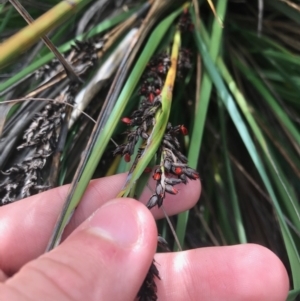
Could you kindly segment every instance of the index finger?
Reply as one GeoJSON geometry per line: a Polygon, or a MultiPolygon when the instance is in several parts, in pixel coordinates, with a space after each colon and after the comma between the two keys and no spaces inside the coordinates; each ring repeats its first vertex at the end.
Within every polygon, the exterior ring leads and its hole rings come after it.
{"type": "MultiPolygon", "coordinates": [[[[18,202],[0,208],[0,268],[8,275],[15,273],[23,265],[27,262],[35,258],[44,252],[50,236],[68,191],[68,184],[28,198],[18,202]]],[[[90,183],[82,200],[75,212],[64,234],[67,235],[71,232],[98,208],[109,200],[116,197],[124,182],[126,175],[122,174],[95,180],[90,183]]],[[[200,186],[199,181],[194,181],[185,186],[180,186],[179,193],[174,196],[167,197],[164,203],[165,208],[169,214],[174,214],[192,207],[198,199],[200,192],[200,186]]],[[[152,194],[151,190],[146,188],[141,198],[145,204],[152,194]]],[[[155,208],[153,212],[156,217],[162,217],[161,211],[155,208]]]]}

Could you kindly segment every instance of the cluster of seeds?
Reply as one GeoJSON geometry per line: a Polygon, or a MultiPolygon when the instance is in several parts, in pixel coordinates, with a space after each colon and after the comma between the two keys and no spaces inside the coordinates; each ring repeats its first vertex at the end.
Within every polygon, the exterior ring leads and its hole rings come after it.
{"type": "Polygon", "coordinates": [[[173,194],[174,195],[178,193],[178,191],[174,186],[181,183],[187,184],[188,179],[195,180],[199,178],[199,174],[192,168],[188,167],[187,162],[187,158],[181,153],[180,149],[180,145],[176,135],[181,132],[184,136],[188,134],[187,129],[182,125],[174,127],[169,123],[165,134],[163,138],[161,146],[159,152],[161,159],[160,166],[154,170],[153,178],[156,182],[156,187],[155,192],[148,201],[147,206],[150,209],[157,205],[159,208],[163,203],[165,197],[165,193],[173,194]]]}
{"type": "MultiPolygon", "coordinates": [[[[156,301],[157,299],[157,286],[155,282],[155,278],[160,279],[159,272],[155,264],[155,260],[153,260],[150,267],[145,279],[139,291],[137,296],[139,301],[156,301]]],[[[161,249],[165,251],[170,252],[167,241],[162,237],[158,235],[157,241],[158,245],[161,249]]]]}
{"type": "Polygon", "coordinates": [[[155,263],[154,259],[153,261],[148,272],[144,281],[138,293],[137,297],[139,301],[156,301],[157,299],[157,287],[155,282],[155,278],[160,279],[159,274],[159,272],[155,264],[155,263]]]}
{"type": "Polygon", "coordinates": [[[187,72],[192,66],[191,61],[192,52],[188,49],[184,49],[184,48],[180,50],[178,61],[178,67],[177,76],[176,74],[177,79],[183,78],[187,72]]]}
{"type": "MultiPolygon", "coordinates": [[[[155,121],[155,115],[161,104],[161,93],[166,75],[170,66],[170,59],[168,55],[162,54],[152,59],[147,66],[139,92],[142,98],[139,108],[132,113],[130,118],[126,117],[122,118],[122,122],[134,128],[126,132],[127,136],[127,142],[117,147],[113,154],[121,154],[126,162],[130,161],[136,144],[140,137],[144,140],[148,139],[155,121]]],[[[158,155],[161,159],[160,166],[154,170],[153,178],[156,182],[156,187],[155,192],[147,203],[149,209],[157,205],[159,208],[162,204],[166,193],[177,194],[178,190],[174,186],[181,183],[187,184],[188,179],[194,180],[199,178],[198,173],[187,165],[187,159],[180,150],[180,144],[176,136],[180,133],[184,135],[188,134],[187,129],[182,125],[174,127],[169,123],[158,151],[158,155]]],[[[157,300],[157,287],[155,283],[155,278],[159,278],[158,270],[153,262],[138,295],[140,301],[157,300]]],[[[190,58],[191,56],[189,50],[181,50],[179,55],[177,76],[182,78],[185,71],[191,67],[190,58]]],[[[167,243],[160,238],[158,240],[160,246],[166,248],[167,243]]]]}
{"type": "MultiPolygon", "coordinates": [[[[65,55],[66,60],[70,62],[75,70],[76,74],[81,75],[79,74],[84,74],[87,69],[94,65],[97,60],[97,52],[102,48],[103,44],[103,40],[92,40],[80,41],[76,40],[72,45],[70,50],[65,55]]],[[[59,72],[65,72],[61,64],[57,58],[54,58],[47,64],[38,69],[35,73],[35,77],[38,81],[39,79],[43,80],[49,80],[59,72]]]]}
{"type": "MultiPolygon", "coordinates": [[[[122,118],[122,122],[133,128],[127,131],[127,142],[116,147],[113,155],[121,154],[126,162],[130,162],[136,144],[140,138],[146,142],[149,137],[155,122],[155,115],[157,111],[161,106],[161,93],[168,70],[171,64],[170,57],[166,54],[161,54],[150,61],[142,78],[142,83],[139,92],[141,96],[141,102],[139,108],[132,113],[130,117],[126,117],[122,118]]],[[[199,178],[198,173],[187,165],[187,159],[180,150],[180,144],[176,136],[180,133],[184,135],[188,134],[186,127],[182,125],[174,127],[169,123],[167,127],[157,154],[160,159],[160,165],[154,171],[153,178],[156,182],[156,188],[154,193],[148,202],[147,206],[149,209],[157,205],[159,208],[162,204],[166,193],[177,194],[178,190],[174,186],[181,183],[187,184],[188,179],[194,180],[199,178]]],[[[155,278],[159,278],[158,270],[153,262],[138,295],[139,301],[153,301],[157,300],[157,287],[155,283],[155,278]]],[[[183,75],[191,66],[190,59],[191,55],[188,50],[181,50],[179,56],[177,70],[177,77],[183,77],[183,75]]],[[[164,249],[168,249],[167,242],[159,236],[158,241],[158,245],[164,249]]],[[[141,155],[142,149],[139,149],[138,157],[141,155]]]]}
{"type": "Polygon", "coordinates": [[[194,29],[194,25],[192,21],[191,16],[188,9],[184,9],[184,10],[180,17],[178,24],[179,28],[181,32],[193,31],[194,29]]]}
{"type": "Polygon", "coordinates": [[[14,165],[4,172],[1,173],[6,176],[5,180],[0,185],[0,193],[4,193],[1,199],[1,206],[21,198],[24,198],[43,191],[49,187],[41,184],[41,171],[44,167],[48,159],[52,154],[55,148],[58,137],[58,130],[62,122],[62,112],[64,112],[64,105],[57,103],[51,103],[46,105],[42,112],[37,114],[32,122],[24,134],[23,139],[26,141],[17,147],[18,151],[26,148],[29,152],[22,162],[14,165]]]}
{"type": "MultiPolygon", "coordinates": [[[[198,172],[187,165],[188,159],[180,152],[180,144],[176,136],[180,133],[187,136],[188,132],[184,125],[180,125],[173,127],[169,122],[158,153],[161,159],[160,166],[154,170],[153,178],[156,182],[156,187],[155,192],[148,201],[147,206],[150,209],[155,206],[161,206],[165,197],[165,193],[176,195],[178,191],[174,186],[181,183],[187,184],[187,179],[195,180],[199,178],[198,172]]],[[[184,77],[185,73],[191,68],[191,51],[188,49],[181,49],[179,54],[177,70],[177,74],[176,75],[177,79],[184,77]]],[[[194,28],[189,11],[186,9],[181,16],[178,24],[179,28],[182,32],[187,31],[192,31],[194,28]]]]}
{"type": "Polygon", "coordinates": [[[170,66],[170,59],[168,55],[162,54],[151,60],[143,77],[143,81],[139,92],[142,97],[140,107],[131,114],[130,118],[126,117],[122,118],[122,122],[135,128],[133,130],[126,132],[127,136],[127,142],[117,147],[114,152],[114,155],[121,154],[126,162],[129,162],[134,151],[135,146],[140,136],[144,140],[148,139],[151,129],[154,124],[154,118],[157,111],[161,105],[161,92],[166,74],[170,66]]]}
{"type": "Polygon", "coordinates": [[[56,149],[65,112],[66,105],[65,105],[60,102],[69,102],[73,100],[74,96],[73,86],[72,89],[68,89],[64,91],[56,98],[58,102],[55,102],[47,104],[42,111],[36,114],[35,117],[23,135],[24,142],[16,148],[20,151],[23,149],[27,154],[21,162],[15,164],[4,172],[1,173],[6,176],[2,182],[0,182],[1,205],[3,205],[34,194],[41,192],[50,188],[50,185],[44,185],[42,179],[41,172],[51,156],[56,149]]]}
{"type": "MultiPolygon", "coordinates": [[[[70,82],[64,90],[55,98],[53,102],[46,104],[42,111],[36,114],[34,118],[25,131],[23,137],[23,143],[17,147],[17,150],[24,150],[23,158],[1,173],[5,176],[0,181],[0,206],[7,204],[51,188],[51,185],[46,184],[43,178],[42,173],[46,165],[51,162],[52,155],[57,149],[63,122],[66,117],[66,105],[63,103],[73,103],[76,94],[79,88],[80,83],[74,82],[70,82]]],[[[76,42],[69,53],[69,57],[77,74],[84,76],[89,69],[93,66],[97,58],[97,50],[93,43],[87,42],[76,42]]],[[[47,73],[44,69],[40,74],[44,80],[63,69],[61,65],[58,65],[55,71],[47,73]]],[[[56,66],[54,62],[51,66],[56,66]]]]}
{"type": "MultiPolygon", "coordinates": [[[[127,136],[127,142],[116,147],[113,155],[121,154],[126,162],[130,161],[131,157],[134,152],[135,146],[139,139],[147,140],[150,134],[155,121],[155,115],[161,104],[161,92],[167,72],[170,66],[170,58],[166,53],[153,58],[148,64],[139,92],[142,97],[141,103],[138,109],[133,112],[130,117],[126,117],[122,118],[122,122],[134,128],[126,132],[127,136]]],[[[182,125],[174,127],[169,122],[157,155],[161,158],[160,166],[154,170],[153,179],[157,182],[155,192],[148,202],[147,206],[149,209],[157,205],[159,207],[161,206],[165,197],[165,193],[177,194],[178,190],[174,186],[181,183],[187,184],[187,179],[195,180],[199,178],[198,173],[187,165],[187,159],[180,150],[180,144],[176,136],[180,133],[184,135],[188,134],[186,127],[182,125]]],[[[190,50],[182,49],[179,55],[177,73],[177,77],[182,77],[185,72],[192,66],[190,61],[191,55],[190,50]]]]}

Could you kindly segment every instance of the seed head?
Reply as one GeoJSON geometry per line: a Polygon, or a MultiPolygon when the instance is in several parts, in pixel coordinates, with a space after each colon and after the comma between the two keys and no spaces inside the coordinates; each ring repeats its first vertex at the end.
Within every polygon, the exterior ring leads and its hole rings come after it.
{"type": "Polygon", "coordinates": [[[167,184],[166,186],[165,184],[165,191],[169,193],[174,195],[178,193],[178,190],[171,185],[167,184]]]}

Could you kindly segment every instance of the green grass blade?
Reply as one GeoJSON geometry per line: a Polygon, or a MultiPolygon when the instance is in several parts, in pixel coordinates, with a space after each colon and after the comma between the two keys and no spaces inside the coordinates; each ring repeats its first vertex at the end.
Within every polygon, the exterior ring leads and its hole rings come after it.
{"type": "Polygon", "coordinates": [[[67,202],[59,220],[49,244],[48,250],[54,247],[59,241],[61,234],[67,223],[72,213],[79,203],[104,151],[116,126],[120,119],[125,108],[147,64],[164,35],[172,23],[182,10],[183,9],[178,9],[162,21],[153,31],[145,46],[128,79],[118,98],[117,102],[112,111],[105,125],[101,130],[101,135],[98,137],[94,136],[94,141],[91,142],[92,150],[89,157],[84,160],[86,160],[84,169],[81,174],[76,174],[79,178],[75,186],[70,188],[72,192],[67,202]]]}
{"type": "MultiPolygon", "coordinates": [[[[199,98],[199,105],[196,112],[194,126],[193,125],[192,133],[188,155],[189,165],[194,168],[197,168],[198,158],[199,160],[200,151],[206,118],[208,108],[209,104],[212,87],[212,82],[208,74],[205,72],[203,76],[199,98]]],[[[223,30],[220,25],[217,19],[215,18],[213,23],[212,32],[211,34],[212,38],[211,42],[209,46],[209,51],[212,59],[216,60],[217,56],[219,53],[223,30]]],[[[183,247],[184,237],[185,237],[187,221],[188,221],[189,211],[179,214],[176,228],[176,232],[180,243],[183,247]]],[[[216,7],[216,11],[219,17],[224,21],[227,5],[227,0],[218,0],[216,7]]],[[[195,12],[193,10],[193,22],[195,25],[197,24],[195,12]]],[[[199,30],[199,29],[195,30],[195,34],[199,30]]]]}
{"type": "Polygon", "coordinates": [[[281,123],[285,126],[287,130],[295,140],[295,141],[299,143],[300,141],[300,132],[293,123],[289,117],[275,99],[269,91],[259,79],[258,75],[256,74],[251,70],[239,62],[237,62],[237,66],[239,69],[244,75],[252,84],[261,95],[266,102],[272,110],[275,115],[281,123]]]}
{"type": "Polygon", "coordinates": [[[3,30],[4,31],[5,28],[9,21],[14,10],[15,9],[11,6],[8,10],[8,11],[5,15],[1,22],[0,29],[0,34],[3,30]]]}
{"type": "MultiPolygon", "coordinates": [[[[290,232],[285,222],[283,214],[276,196],[271,185],[271,183],[267,175],[249,134],[244,132],[240,134],[259,173],[272,199],[276,212],[278,216],[282,233],[286,246],[292,270],[295,288],[300,288],[300,258],[290,232]]],[[[255,134],[256,138],[266,155],[270,163],[278,178],[281,179],[277,169],[268,149],[264,137],[254,119],[244,97],[239,91],[236,85],[225,66],[222,60],[218,58],[218,66],[223,76],[227,81],[227,83],[231,91],[236,97],[238,103],[248,122],[255,134]]],[[[285,187],[286,197],[290,200],[291,204],[295,203],[281,180],[281,185],[285,187]]],[[[227,91],[223,90],[224,96],[227,94],[227,100],[229,96],[231,100],[230,102],[234,102],[230,95],[227,91]]],[[[235,123],[236,116],[232,116],[232,111],[228,111],[235,123]]],[[[217,78],[219,75],[215,69],[214,73],[217,78]]],[[[217,80],[217,81],[221,87],[223,84],[217,80]]],[[[293,206],[294,210],[297,207],[293,206]]]]}
{"type": "MultiPolygon", "coordinates": [[[[295,22],[299,24],[300,24],[300,11],[288,5],[286,4],[288,3],[283,3],[286,1],[281,1],[267,0],[268,5],[270,5],[276,9],[281,14],[283,14],[295,22]]],[[[294,1],[288,1],[292,4],[296,4],[295,5],[297,4],[292,2],[294,1]]],[[[287,0],[286,2],[288,2],[287,0]]]]}
{"type": "MultiPolygon", "coordinates": [[[[49,53],[34,62],[15,75],[4,82],[0,84],[0,93],[4,91],[8,88],[15,84],[28,75],[35,71],[39,68],[51,61],[54,57],[53,53],[49,53]]],[[[102,22],[93,28],[87,35],[88,38],[92,37],[105,31],[111,28],[121,22],[127,19],[136,9],[134,9],[120,15],[113,17],[102,22]]],[[[81,41],[84,37],[84,35],[81,35],[67,42],[58,48],[59,51],[63,53],[69,50],[76,40],[81,41]]]]}
{"type": "Polygon", "coordinates": [[[300,294],[300,289],[296,289],[298,290],[291,290],[289,293],[288,297],[286,301],[293,301],[298,299],[296,299],[300,294]]]}
{"type": "Polygon", "coordinates": [[[92,0],[73,0],[72,3],[66,1],[62,1],[43,15],[36,20],[31,24],[26,27],[0,45],[0,69],[12,61],[12,59],[19,55],[25,51],[36,42],[43,36],[53,29],[60,25],[63,21],[73,13],[79,10],[89,3],[92,0]]]}
{"type": "MultiPolygon", "coordinates": [[[[211,93],[212,87],[212,82],[206,71],[203,76],[199,98],[200,99],[199,106],[196,113],[195,123],[193,127],[188,157],[190,166],[196,169],[200,151],[205,121],[211,93]]],[[[215,62],[219,53],[222,37],[223,29],[220,25],[217,19],[215,18],[212,29],[211,37],[211,41],[208,48],[212,61],[215,62]]],[[[227,0],[218,0],[216,7],[216,11],[218,15],[222,20],[223,18],[224,20],[227,6],[227,0]]],[[[196,17],[193,11],[193,21],[196,25],[196,17]]],[[[199,31],[195,30],[195,34],[199,31]]]]}
{"type": "Polygon", "coordinates": [[[226,126],[224,113],[223,106],[224,106],[220,99],[218,100],[219,108],[219,113],[221,125],[221,135],[223,146],[223,152],[226,172],[230,201],[232,203],[234,220],[236,227],[239,240],[240,243],[246,243],[247,241],[245,229],[243,225],[243,222],[237,194],[235,185],[231,166],[228,151],[227,143],[226,126]]]}

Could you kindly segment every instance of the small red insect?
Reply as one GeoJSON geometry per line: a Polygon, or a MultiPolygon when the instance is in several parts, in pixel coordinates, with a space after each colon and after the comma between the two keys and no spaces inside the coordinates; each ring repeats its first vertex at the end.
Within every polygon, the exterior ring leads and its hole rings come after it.
{"type": "Polygon", "coordinates": [[[122,122],[128,125],[132,124],[131,123],[131,119],[127,117],[123,117],[121,120],[122,122]]]}
{"type": "Polygon", "coordinates": [[[158,172],[157,172],[153,174],[153,179],[157,181],[160,180],[161,176],[162,175],[158,172]]]}
{"type": "Polygon", "coordinates": [[[156,96],[152,93],[149,93],[148,100],[152,103],[155,97],[156,96]]]}
{"type": "Polygon", "coordinates": [[[184,135],[188,135],[188,131],[186,127],[183,125],[181,125],[180,128],[181,133],[184,135]]]}
{"type": "Polygon", "coordinates": [[[183,174],[182,173],[182,168],[181,167],[177,167],[174,169],[174,173],[177,175],[183,174]]]}
{"type": "Polygon", "coordinates": [[[144,173],[150,173],[152,170],[152,168],[150,167],[146,167],[144,171],[144,173]]]}
{"type": "Polygon", "coordinates": [[[127,154],[124,154],[124,158],[125,162],[130,162],[131,158],[130,154],[129,153],[125,153],[127,154]]]}

